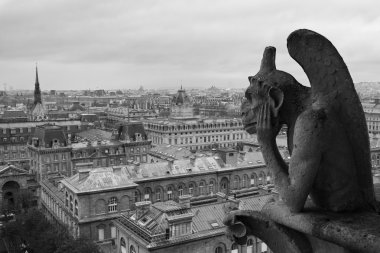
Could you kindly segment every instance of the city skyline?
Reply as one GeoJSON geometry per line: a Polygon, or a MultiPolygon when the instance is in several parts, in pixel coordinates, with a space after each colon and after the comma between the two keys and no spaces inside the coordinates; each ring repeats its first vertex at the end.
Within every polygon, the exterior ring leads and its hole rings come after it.
{"type": "Polygon", "coordinates": [[[6,84],[14,89],[33,89],[35,62],[39,66],[41,89],[45,90],[54,89],[135,89],[142,85],[145,88],[179,88],[182,84],[185,89],[215,86],[219,88],[245,88],[248,84],[246,76],[257,73],[264,47],[269,45],[277,47],[277,67],[290,73],[304,85],[308,85],[307,79],[301,68],[288,54],[286,47],[286,38],[294,30],[301,28],[312,29],[324,35],[332,41],[341,53],[349,68],[354,82],[379,80],[377,73],[380,63],[376,57],[380,52],[380,48],[376,45],[380,24],[380,19],[377,15],[375,6],[366,0],[359,6],[353,1],[342,4],[337,1],[329,2],[328,7],[318,2],[305,4],[301,1],[283,3],[279,1],[269,1],[265,3],[256,3],[249,1],[217,1],[204,3],[200,1],[185,2],[149,1],[130,2],[76,1],[12,1],[0,0],[0,29],[5,35],[0,40],[0,85],[6,84]]]}

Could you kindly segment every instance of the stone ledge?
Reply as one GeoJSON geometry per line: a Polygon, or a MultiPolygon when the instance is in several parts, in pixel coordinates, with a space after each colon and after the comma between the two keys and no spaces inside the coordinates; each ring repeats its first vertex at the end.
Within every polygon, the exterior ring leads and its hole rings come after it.
{"type": "Polygon", "coordinates": [[[373,213],[335,213],[311,209],[307,209],[300,213],[291,213],[287,207],[282,202],[273,202],[265,205],[261,212],[266,216],[275,222],[305,234],[310,235],[319,239],[327,241],[340,246],[346,249],[357,252],[380,252],[380,215],[373,213]]]}

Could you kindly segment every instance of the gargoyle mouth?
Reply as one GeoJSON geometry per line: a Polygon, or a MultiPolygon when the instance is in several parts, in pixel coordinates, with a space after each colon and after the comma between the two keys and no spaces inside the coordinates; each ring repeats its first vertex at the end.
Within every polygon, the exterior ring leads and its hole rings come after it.
{"type": "Polygon", "coordinates": [[[257,122],[250,122],[252,123],[245,124],[244,126],[245,132],[246,130],[249,134],[253,134],[256,133],[256,128],[257,122]]]}

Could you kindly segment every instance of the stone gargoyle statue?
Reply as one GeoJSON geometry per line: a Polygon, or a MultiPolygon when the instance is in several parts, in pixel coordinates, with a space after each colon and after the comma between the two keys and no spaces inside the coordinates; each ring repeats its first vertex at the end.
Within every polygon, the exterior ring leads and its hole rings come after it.
{"type": "MultiPolygon", "coordinates": [[[[227,227],[226,235],[240,244],[245,244],[248,236],[252,235],[261,238],[275,252],[294,252],[298,253],[313,252],[313,240],[310,235],[318,235],[328,241],[338,241],[353,248],[373,246],[378,253],[377,246],[373,244],[376,236],[369,236],[366,231],[359,241],[344,237],[340,232],[342,226],[352,224],[355,235],[359,224],[345,223],[345,217],[342,224],[335,220],[354,212],[359,214],[366,213],[376,214],[379,210],[375,197],[371,169],[369,138],[364,113],[349,72],[342,58],[331,42],[321,35],[310,30],[300,29],[290,34],[287,40],[289,54],[302,67],[309,79],[311,88],[302,85],[290,74],[276,69],[275,62],[276,49],[270,46],[265,49],[259,72],[255,75],[248,77],[250,84],[245,94],[246,98],[242,105],[243,124],[247,132],[251,134],[256,133],[266,164],[273,174],[276,189],[279,194],[279,201],[268,203],[262,211],[244,210],[231,211],[223,221],[227,227]],[[287,127],[288,150],[291,155],[289,163],[284,162],[276,144],[276,137],[283,125],[287,127]],[[304,206],[309,195],[313,203],[310,208],[304,206]]],[[[334,252],[328,249],[317,252],[334,252]]]]}
{"type": "Polygon", "coordinates": [[[372,178],[368,131],[363,110],[347,67],[337,50],[330,41],[321,35],[310,30],[300,29],[290,34],[287,40],[287,45],[290,56],[301,65],[309,80],[311,88],[301,85],[294,77],[287,73],[276,69],[275,62],[275,47],[269,47],[265,49],[259,72],[255,75],[248,77],[250,84],[245,94],[246,98],[242,105],[243,124],[248,134],[256,133],[266,164],[274,177],[274,183],[281,199],[292,213],[301,212],[309,195],[315,206],[328,211],[341,212],[362,210],[369,211],[377,211],[372,178]],[[285,163],[280,154],[276,144],[276,137],[283,125],[287,125],[287,134],[288,148],[291,155],[289,164],[285,163]]]}

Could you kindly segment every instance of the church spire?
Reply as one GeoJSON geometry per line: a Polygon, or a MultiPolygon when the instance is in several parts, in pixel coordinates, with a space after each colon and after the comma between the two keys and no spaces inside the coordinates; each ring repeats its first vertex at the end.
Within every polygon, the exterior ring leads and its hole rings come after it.
{"type": "Polygon", "coordinates": [[[38,104],[38,103],[42,104],[41,96],[41,92],[39,83],[38,74],[38,69],[36,64],[36,77],[35,82],[34,99],[34,105],[38,104]]]}

